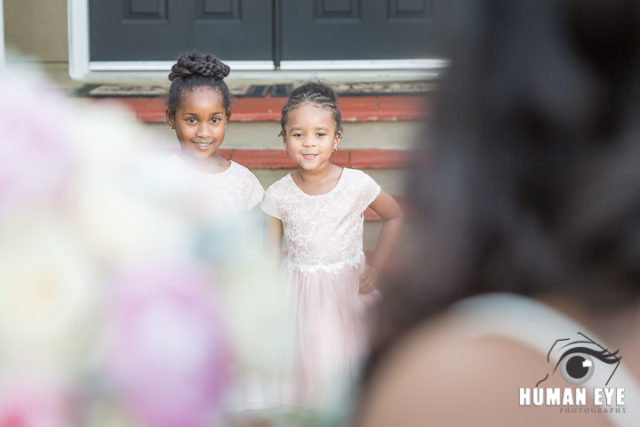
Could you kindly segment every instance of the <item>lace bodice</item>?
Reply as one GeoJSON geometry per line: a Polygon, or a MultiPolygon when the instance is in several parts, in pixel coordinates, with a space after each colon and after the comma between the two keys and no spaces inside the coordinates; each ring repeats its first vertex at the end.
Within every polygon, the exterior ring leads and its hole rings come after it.
{"type": "Polygon", "coordinates": [[[363,240],[364,210],[373,202],[380,192],[380,187],[370,176],[359,170],[344,168],[337,184],[330,192],[320,195],[308,195],[297,186],[290,173],[267,188],[261,207],[264,212],[282,221],[288,250],[288,262],[302,270],[329,269],[347,263],[358,264],[363,248],[363,240]]]}

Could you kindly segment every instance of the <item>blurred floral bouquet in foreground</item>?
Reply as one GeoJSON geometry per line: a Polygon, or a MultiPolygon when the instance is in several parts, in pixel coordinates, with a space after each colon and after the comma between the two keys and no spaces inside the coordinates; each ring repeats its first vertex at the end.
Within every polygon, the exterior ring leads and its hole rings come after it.
{"type": "Polygon", "coordinates": [[[262,253],[262,223],[256,216],[204,215],[213,201],[204,199],[197,183],[176,181],[160,167],[154,167],[154,147],[166,145],[126,113],[113,105],[81,103],[51,89],[51,85],[35,73],[6,74],[0,75],[0,319],[0,427],[12,426],[131,425],[162,427],[216,425],[231,393],[244,379],[271,375],[279,370],[289,328],[276,282],[273,262],[262,253]]]}

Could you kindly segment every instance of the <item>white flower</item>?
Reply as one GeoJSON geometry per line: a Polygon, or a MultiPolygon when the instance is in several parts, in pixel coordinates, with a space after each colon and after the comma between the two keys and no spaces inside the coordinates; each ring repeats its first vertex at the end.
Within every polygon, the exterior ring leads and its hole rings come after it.
{"type": "Polygon", "coordinates": [[[75,138],[85,134],[91,135],[90,141],[84,140],[78,142],[77,150],[80,160],[77,173],[80,178],[74,181],[71,213],[80,232],[86,236],[90,245],[98,255],[108,262],[134,258],[140,253],[165,252],[170,249],[179,253],[188,250],[189,225],[186,219],[171,211],[157,206],[149,195],[137,190],[133,182],[148,153],[142,148],[147,146],[151,137],[140,124],[133,122],[130,116],[115,108],[101,106],[81,114],[75,138]]]}
{"type": "Polygon", "coordinates": [[[99,287],[92,261],[88,258],[82,243],[63,221],[45,217],[35,218],[29,217],[20,222],[5,223],[0,225],[0,355],[5,366],[18,364],[51,365],[73,369],[83,354],[95,323],[96,304],[99,294],[99,287]]]}
{"type": "Polygon", "coordinates": [[[224,315],[231,332],[230,337],[241,369],[252,375],[269,375],[282,369],[286,363],[286,352],[290,348],[294,325],[284,287],[278,274],[278,261],[267,255],[263,238],[264,226],[260,218],[252,213],[248,213],[224,221],[220,217],[217,223],[211,223],[204,229],[200,231],[199,253],[214,267],[218,278],[218,291],[223,302],[224,315]]]}

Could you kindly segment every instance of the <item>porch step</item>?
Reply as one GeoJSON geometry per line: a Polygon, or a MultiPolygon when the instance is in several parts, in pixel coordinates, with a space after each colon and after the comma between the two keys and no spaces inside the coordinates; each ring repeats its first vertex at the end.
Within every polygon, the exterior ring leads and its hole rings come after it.
{"type": "MultiPolygon", "coordinates": [[[[400,150],[411,149],[415,144],[424,128],[425,123],[421,121],[400,120],[396,121],[361,121],[343,122],[343,137],[339,144],[339,150],[354,149],[387,149],[400,150]]],[[[227,126],[225,138],[221,148],[228,149],[258,149],[283,150],[283,143],[279,134],[281,129],[279,121],[263,121],[249,122],[231,121],[227,126]]],[[[158,141],[164,141],[174,146],[176,139],[174,131],[165,122],[145,123],[149,129],[156,132],[158,141]]]]}
{"type": "MultiPolygon", "coordinates": [[[[428,116],[428,97],[422,96],[352,96],[339,98],[338,106],[345,121],[377,121],[381,120],[396,121],[403,121],[422,120],[428,116]]],[[[285,103],[287,98],[283,97],[246,97],[242,98],[233,98],[231,121],[249,122],[264,121],[279,121],[282,107],[285,103]]],[[[116,99],[128,107],[135,113],[138,120],[147,123],[160,123],[165,122],[166,99],[161,97],[125,97],[116,99]]],[[[99,102],[105,99],[115,99],[113,98],[94,98],[99,102]]]]}
{"type": "MultiPolygon", "coordinates": [[[[331,161],[340,166],[359,169],[368,168],[373,168],[377,169],[386,168],[402,168],[406,166],[415,153],[411,150],[371,149],[345,149],[333,154],[331,161]]],[[[295,162],[289,158],[283,149],[278,150],[266,149],[219,149],[218,152],[227,159],[232,160],[250,169],[292,169],[296,167],[295,162]]]]}

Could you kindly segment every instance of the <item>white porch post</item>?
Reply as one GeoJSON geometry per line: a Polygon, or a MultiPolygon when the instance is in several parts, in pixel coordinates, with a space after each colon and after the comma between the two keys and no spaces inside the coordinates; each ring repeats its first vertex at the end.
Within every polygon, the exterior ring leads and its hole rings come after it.
{"type": "Polygon", "coordinates": [[[4,31],[4,25],[3,4],[3,0],[0,0],[0,68],[4,68],[5,64],[5,52],[4,31]]]}

